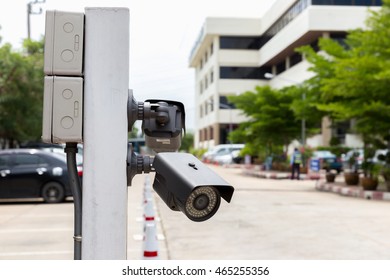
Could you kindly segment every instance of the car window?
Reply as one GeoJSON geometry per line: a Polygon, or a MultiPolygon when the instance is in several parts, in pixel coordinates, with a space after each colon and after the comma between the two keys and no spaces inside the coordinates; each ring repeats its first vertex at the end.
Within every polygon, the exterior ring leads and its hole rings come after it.
{"type": "Polygon", "coordinates": [[[10,155],[0,155],[0,168],[7,168],[9,165],[10,159],[10,155]]]}
{"type": "Polygon", "coordinates": [[[16,154],[15,156],[14,163],[16,166],[27,165],[37,165],[40,163],[40,159],[39,156],[30,154],[16,154]]]}

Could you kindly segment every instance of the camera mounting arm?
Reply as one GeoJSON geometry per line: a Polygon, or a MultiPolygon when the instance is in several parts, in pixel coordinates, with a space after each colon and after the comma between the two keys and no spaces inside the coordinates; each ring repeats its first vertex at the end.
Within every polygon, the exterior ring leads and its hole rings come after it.
{"type": "Polygon", "coordinates": [[[127,165],[127,185],[131,187],[132,180],[135,175],[145,173],[149,173],[154,171],[153,164],[153,157],[148,156],[136,155],[134,151],[133,152],[132,144],[128,143],[127,165]]]}

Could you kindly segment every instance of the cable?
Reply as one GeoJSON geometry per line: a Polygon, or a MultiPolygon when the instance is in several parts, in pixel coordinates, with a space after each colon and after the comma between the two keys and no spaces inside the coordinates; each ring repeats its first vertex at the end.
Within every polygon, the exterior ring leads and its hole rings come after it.
{"type": "Polygon", "coordinates": [[[66,143],[66,147],[65,149],[67,161],[67,165],[70,184],[74,202],[74,260],[81,260],[82,225],[82,196],[81,185],[77,170],[77,166],[76,155],[78,150],[77,147],[77,143],[66,143]]]}

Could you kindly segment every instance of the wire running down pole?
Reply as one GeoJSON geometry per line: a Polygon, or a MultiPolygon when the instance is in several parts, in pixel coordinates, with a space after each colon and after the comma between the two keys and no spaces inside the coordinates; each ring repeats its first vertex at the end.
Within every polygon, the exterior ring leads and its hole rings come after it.
{"type": "Polygon", "coordinates": [[[77,143],[66,143],[65,151],[67,156],[67,165],[70,184],[74,202],[74,260],[81,260],[82,224],[82,196],[81,185],[80,180],[78,176],[76,156],[78,150],[77,147],[77,143]]]}

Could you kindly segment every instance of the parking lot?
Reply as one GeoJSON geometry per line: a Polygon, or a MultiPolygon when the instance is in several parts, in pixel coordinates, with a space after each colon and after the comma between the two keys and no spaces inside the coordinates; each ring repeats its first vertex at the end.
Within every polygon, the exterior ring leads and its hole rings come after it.
{"type": "MultiPolygon", "coordinates": [[[[243,176],[240,169],[227,169],[220,167],[210,166],[215,170],[236,188],[231,204],[222,201],[219,211],[210,220],[199,223],[192,222],[180,212],[173,212],[154,194],[156,213],[158,217],[159,254],[161,259],[323,259],[390,259],[390,241],[388,237],[390,225],[390,203],[346,197],[315,191],[315,181],[270,180],[243,176]]],[[[59,204],[46,204],[42,202],[0,202],[0,259],[73,259],[73,206],[71,202],[59,204]]],[[[143,225],[139,218],[142,217],[142,197],[144,176],[136,176],[129,191],[128,222],[128,259],[140,259],[142,254],[142,241],[137,240],[137,236],[142,235],[143,225]]]]}

